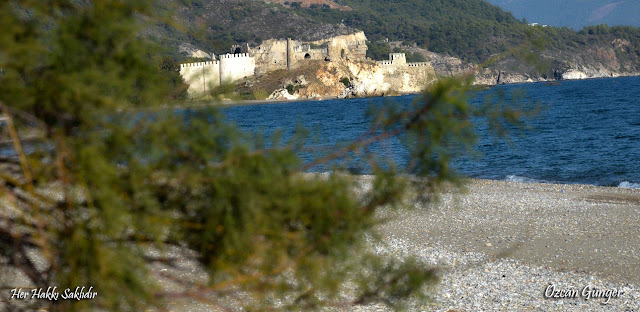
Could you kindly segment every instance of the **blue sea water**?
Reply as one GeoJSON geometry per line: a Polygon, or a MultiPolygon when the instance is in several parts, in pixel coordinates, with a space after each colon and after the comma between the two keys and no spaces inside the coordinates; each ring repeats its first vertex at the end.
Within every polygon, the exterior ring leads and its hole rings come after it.
{"type": "MultiPolygon", "coordinates": [[[[451,164],[457,171],[469,177],[526,182],[575,183],[634,188],[640,188],[640,77],[625,77],[621,78],[564,81],[559,85],[547,85],[543,83],[498,86],[478,93],[472,101],[480,101],[485,95],[501,90],[508,92],[520,90],[525,94],[523,101],[539,101],[544,108],[537,116],[529,120],[530,129],[512,134],[507,141],[493,137],[485,125],[479,124],[477,128],[479,139],[474,148],[481,156],[458,159],[451,164]]],[[[388,100],[403,103],[410,103],[416,96],[411,95],[402,97],[350,99],[278,103],[263,105],[235,106],[224,109],[224,114],[241,128],[251,132],[257,131],[268,134],[280,129],[287,138],[299,124],[316,134],[316,145],[325,148],[354,139],[367,130],[370,122],[365,115],[371,105],[382,105],[388,100]]],[[[407,153],[398,141],[391,141],[376,146],[375,153],[393,160],[400,165],[407,162],[407,153]]]]}

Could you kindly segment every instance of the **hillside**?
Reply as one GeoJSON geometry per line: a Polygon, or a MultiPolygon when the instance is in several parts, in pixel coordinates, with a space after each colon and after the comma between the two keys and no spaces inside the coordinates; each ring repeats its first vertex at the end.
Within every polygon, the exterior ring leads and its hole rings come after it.
{"type": "Polygon", "coordinates": [[[157,38],[165,46],[177,47],[186,44],[196,47],[201,50],[218,54],[230,52],[231,45],[247,42],[254,46],[267,39],[274,38],[286,38],[290,37],[302,40],[316,40],[331,36],[347,34],[354,32],[353,28],[329,22],[323,22],[303,16],[297,14],[290,9],[280,4],[249,0],[194,0],[190,1],[164,0],[156,7],[160,15],[165,15],[170,18],[172,23],[159,23],[150,28],[148,33],[157,38]]]}
{"type": "Polygon", "coordinates": [[[526,18],[530,23],[535,22],[548,25],[561,27],[565,26],[579,29],[591,25],[606,24],[610,26],[621,25],[640,26],[640,2],[629,0],[539,0],[535,1],[525,0],[487,0],[491,3],[511,12],[519,19],[526,18]]]}
{"type": "Polygon", "coordinates": [[[479,0],[426,1],[402,0],[392,2],[376,0],[347,0],[335,1],[339,7],[333,10],[329,4],[315,5],[306,0],[291,1],[215,0],[195,0],[187,4],[177,0],[165,0],[166,11],[180,28],[157,24],[153,32],[169,44],[174,46],[181,42],[188,42],[205,51],[219,53],[228,52],[231,44],[248,42],[255,45],[268,38],[291,38],[303,40],[316,40],[323,37],[346,34],[356,29],[364,30],[371,42],[386,39],[413,42],[434,52],[445,53],[474,61],[484,60],[494,53],[503,52],[511,46],[521,43],[526,29],[524,24],[499,8],[479,0]]]}
{"type": "Polygon", "coordinates": [[[482,63],[494,56],[508,52],[506,57],[491,66],[496,71],[512,71],[534,77],[552,78],[560,72],[580,68],[584,72],[590,72],[597,76],[610,76],[634,74],[640,71],[640,29],[631,27],[616,27],[596,26],[577,31],[568,28],[546,27],[532,27],[498,7],[481,0],[397,0],[393,1],[373,0],[336,0],[319,5],[312,1],[287,1],[221,0],[195,0],[188,4],[175,0],[164,0],[173,7],[168,12],[178,27],[163,24],[155,26],[152,32],[165,43],[174,47],[187,44],[202,50],[218,54],[229,52],[232,45],[247,42],[254,47],[267,38],[290,38],[302,40],[311,40],[349,33],[359,29],[366,33],[370,48],[367,55],[373,59],[383,59],[391,49],[387,42],[401,42],[403,47],[410,47],[415,44],[422,49],[458,58],[464,62],[482,63]],[[536,39],[542,49],[537,51],[530,47],[514,53],[512,49],[528,42],[528,38],[536,39]],[[518,57],[524,57],[536,62],[536,66],[524,65],[518,57]],[[542,56],[537,58],[532,53],[542,56]]]}
{"type": "Polygon", "coordinates": [[[386,1],[378,0],[343,0],[339,2],[353,8],[353,11],[337,11],[324,8],[298,8],[295,13],[315,18],[320,21],[328,21],[334,23],[343,23],[347,26],[364,30],[370,40],[375,41],[385,39],[413,42],[434,52],[450,54],[467,60],[476,61],[485,60],[493,54],[505,51],[510,47],[523,41],[526,25],[519,21],[509,13],[484,1],[476,0],[425,0],[421,1],[409,0],[386,1]]]}

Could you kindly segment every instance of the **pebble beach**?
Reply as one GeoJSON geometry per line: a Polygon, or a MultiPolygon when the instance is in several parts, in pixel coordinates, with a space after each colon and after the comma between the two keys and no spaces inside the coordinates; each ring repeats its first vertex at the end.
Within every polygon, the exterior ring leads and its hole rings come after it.
{"type": "MultiPolygon", "coordinates": [[[[441,281],[433,291],[432,302],[413,306],[411,310],[438,311],[640,311],[640,194],[640,190],[582,185],[526,183],[486,180],[469,180],[462,191],[445,192],[437,203],[429,205],[417,205],[413,211],[398,212],[394,220],[380,227],[385,243],[377,247],[378,252],[391,253],[400,257],[411,255],[418,257],[427,265],[439,268],[441,281]]],[[[383,307],[363,307],[363,310],[379,310],[383,307]]]]}
{"type": "MultiPolygon", "coordinates": [[[[640,196],[640,190],[582,185],[548,184],[471,179],[461,189],[449,188],[441,193],[438,201],[429,203],[415,203],[414,209],[390,212],[381,211],[392,220],[381,225],[377,229],[383,239],[370,243],[374,251],[400,258],[412,256],[429,268],[436,268],[440,282],[425,289],[432,300],[425,302],[410,302],[406,309],[410,311],[613,311],[640,312],[640,196]]],[[[150,267],[166,291],[185,291],[169,276],[192,283],[207,283],[207,274],[195,259],[193,251],[169,248],[167,256],[179,258],[173,266],[156,263],[150,267]]],[[[218,305],[188,300],[170,300],[168,311],[223,311],[218,305]]],[[[26,277],[14,271],[0,270],[0,282],[4,285],[28,285],[26,277]]],[[[393,311],[382,305],[349,307],[341,311],[393,311]]],[[[223,304],[234,311],[241,311],[240,306],[223,304]]],[[[364,188],[368,185],[369,177],[362,177],[364,188]]],[[[36,263],[43,260],[36,257],[36,263]]]]}
{"type": "MultiPolygon", "coordinates": [[[[532,183],[471,179],[466,182],[464,188],[445,191],[436,203],[415,203],[414,209],[383,213],[392,220],[378,227],[383,240],[370,243],[375,252],[401,258],[414,256],[427,267],[438,269],[439,282],[425,290],[432,300],[425,302],[411,302],[404,308],[408,311],[468,312],[473,311],[615,311],[640,312],[640,190],[598,186],[532,183]]],[[[326,311],[394,311],[381,304],[332,309],[326,311]]],[[[171,306],[174,311],[208,311],[213,307],[201,304],[178,304],[171,306]]],[[[370,177],[364,176],[362,180],[365,190],[369,185],[370,177]]]]}

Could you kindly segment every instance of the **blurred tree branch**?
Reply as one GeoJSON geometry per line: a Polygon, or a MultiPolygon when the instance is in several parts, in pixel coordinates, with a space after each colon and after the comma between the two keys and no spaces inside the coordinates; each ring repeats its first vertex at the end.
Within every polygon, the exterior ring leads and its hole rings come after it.
{"type": "MultiPolygon", "coordinates": [[[[515,109],[495,113],[489,106],[473,107],[467,103],[470,80],[444,78],[426,91],[410,106],[387,105],[372,114],[372,128],[357,139],[305,164],[296,153],[306,150],[307,130],[297,129],[292,140],[266,148],[263,141],[237,130],[215,109],[178,110],[170,104],[183,85],[177,85],[167,60],[154,54],[155,49],[140,33],[140,15],[154,18],[147,1],[106,0],[102,1],[12,1],[0,3],[0,42],[3,48],[0,52],[0,97],[5,113],[45,130],[46,141],[28,154],[16,146],[21,174],[0,173],[0,245],[0,257],[17,269],[36,287],[93,286],[100,296],[91,301],[36,301],[37,306],[59,311],[97,309],[122,311],[164,307],[168,300],[194,298],[222,309],[233,303],[257,309],[314,309],[326,306],[354,305],[378,302],[397,308],[413,297],[424,297],[423,285],[435,281],[435,271],[411,259],[398,260],[369,252],[366,237],[375,236],[375,226],[382,221],[375,212],[400,207],[410,185],[408,175],[432,185],[456,180],[447,163],[476,139],[472,119],[481,115],[503,124],[519,123],[523,115],[515,109]],[[306,173],[313,166],[344,160],[351,152],[361,152],[375,174],[363,194],[356,193],[361,181],[338,170],[325,177],[306,173]],[[412,161],[404,171],[378,162],[367,147],[392,138],[400,138],[411,153],[412,161]],[[209,279],[204,284],[152,272],[153,265],[172,265],[176,258],[194,259],[209,279]],[[171,294],[158,284],[159,277],[166,277],[182,287],[171,294]],[[173,248],[195,252],[195,256],[163,254],[150,256],[149,250],[165,252],[173,248]],[[132,108],[163,107],[146,113],[132,108]],[[344,291],[351,291],[351,298],[343,298],[344,291]]],[[[20,302],[6,301],[7,305],[20,309],[20,302]]],[[[12,142],[20,144],[16,134],[12,142]]]]}

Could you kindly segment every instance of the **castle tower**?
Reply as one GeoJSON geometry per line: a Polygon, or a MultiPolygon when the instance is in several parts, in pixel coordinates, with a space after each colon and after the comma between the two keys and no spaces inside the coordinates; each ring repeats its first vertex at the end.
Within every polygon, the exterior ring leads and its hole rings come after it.
{"type": "Polygon", "coordinates": [[[287,46],[286,55],[287,69],[290,70],[293,66],[293,60],[294,62],[293,53],[294,53],[293,48],[293,44],[291,38],[287,38],[287,46]]]}
{"type": "Polygon", "coordinates": [[[389,55],[389,59],[394,65],[398,65],[403,66],[401,65],[406,65],[406,58],[405,53],[390,53],[389,55]]]}
{"type": "Polygon", "coordinates": [[[230,82],[244,78],[244,77],[253,76],[255,71],[255,58],[246,53],[239,53],[237,54],[227,54],[219,56],[219,79],[221,83],[230,82]]]}

